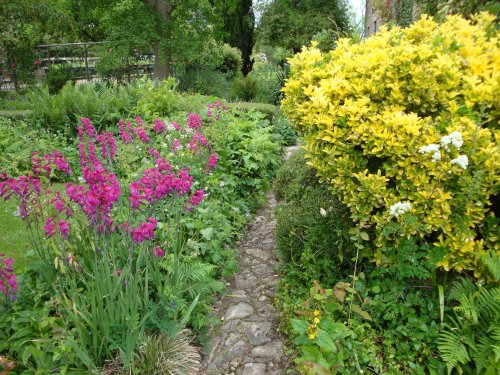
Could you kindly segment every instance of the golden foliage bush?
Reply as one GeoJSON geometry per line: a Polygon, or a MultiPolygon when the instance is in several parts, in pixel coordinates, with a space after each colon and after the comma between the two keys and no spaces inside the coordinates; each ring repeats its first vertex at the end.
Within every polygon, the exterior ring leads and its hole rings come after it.
{"type": "Polygon", "coordinates": [[[428,250],[438,254],[437,265],[447,270],[473,270],[478,277],[481,273],[479,258],[487,251],[500,251],[498,224],[490,199],[499,192],[500,146],[500,54],[498,34],[492,16],[482,12],[469,21],[459,16],[449,16],[441,25],[426,16],[408,28],[382,28],[380,32],[356,45],[346,39],[340,40],[335,50],[323,54],[313,45],[290,59],[291,75],[284,89],[286,96],[281,107],[305,138],[308,161],[349,207],[360,228],[371,228],[374,238],[373,259],[379,264],[389,263],[401,240],[412,238],[428,250]]]}

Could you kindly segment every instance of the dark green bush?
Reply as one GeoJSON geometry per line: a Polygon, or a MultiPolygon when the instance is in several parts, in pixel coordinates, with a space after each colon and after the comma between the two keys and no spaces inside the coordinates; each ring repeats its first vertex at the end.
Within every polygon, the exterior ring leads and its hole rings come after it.
{"type": "Polygon", "coordinates": [[[350,227],[349,213],[346,207],[323,185],[319,184],[314,173],[305,163],[303,150],[298,150],[290,158],[278,172],[274,186],[277,197],[280,201],[276,211],[277,228],[276,232],[278,253],[286,263],[292,263],[296,269],[301,271],[301,278],[309,281],[316,280],[324,280],[332,283],[341,276],[341,270],[350,260],[352,253],[352,245],[347,235],[350,227]]]}
{"type": "Polygon", "coordinates": [[[297,134],[294,128],[290,124],[286,117],[279,111],[274,114],[272,123],[273,122],[274,131],[279,137],[279,142],[286,146],[295,145],[297,141],[297,134]]]}
{"type": "Polygon", "coordinates": [[[248,102],[253,101],[256,97],[258,93],[258,81],[251,76],[247,76],[233,81],[233,96],[238,100],[246,101],[248,102]]]}
{"type": "Polygon", "coordinates": [[[225,43],[221,48],[222,56],[222,61],[220,65],[215,69],[218,71],[225,74],[229,79],[233,79],[240,74],[242,66],[242,59],[241,52],[236,48],[232,47],[225,43]]]}
{"type": "Polygon", "coordinates": [[[231,91],[231,85],[228,79],[228,75],[216,70],[208,69],[188,68],[182,75],[178,77],[179,81],[179,90],[191,93],[197,93],[205,95],[210,95],[227,98],[231,91]]]}
{"type": "Polygon", "coordinates": [[[72,75],[69,67],[64,65],[62,66],[57,66],[53,65],[48,68],[45,77],[45,82],[48,88],[50,94],[57,94],[66,84],[72,80],[72,75]]]}

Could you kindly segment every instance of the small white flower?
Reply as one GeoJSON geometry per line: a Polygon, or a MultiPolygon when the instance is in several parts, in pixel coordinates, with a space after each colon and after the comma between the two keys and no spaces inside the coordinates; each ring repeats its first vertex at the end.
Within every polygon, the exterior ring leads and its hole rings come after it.
{"type": "Polygon", "coordinates": [[[398,217],[409,211],[412,208],[410,202],[401,202],[401,201],[392,205],[389,209],[389,213],[393,216],[398,217]]]}
{"type": "Polygon", "coordinates": [[[225,182],[223,181],[220,182],[220,187],[224,187],[225,186],[225,182]]]}
{"type": "Polygon", "coordinates": [[[83,177],[81,176],[79,176],[78,179],[79,182],[82,183],[85,181],[83,177]]]}
{"type": "Polygon", "coordinates": [[[425,154],[433,152],[438,152],[440,146],[436,144],[430,144],[426,146],[422,146],[419,150],[419,153],[424,154],[425,154]]]}
{"type": "Polygon", "coordinates": [[[448,151],[449,151],[449,145],[452,144],[458,149],[463,145],[463,141],[462,134],[459,132],[455,131],[446,136],[443,136],[440,141],[441,145],[448,151]]]}
{"type": "Polygon", "coordinates": [[[468,157],[465,155],[461,155],[456,158],[452,160],[451,161],[452,166],[454,164],[459,166],[463,169],[465,170],[467,168],[468,164],[468,157]]]}
{"type": "Polygon", "coordinates": [[[18,216],[20,216],[20,213],[19,206],[16,211],[13,212],[13,215],[17,217],[18,216]]]}
{"type": "Polygon", "coordinates": [[[440,160],[441,160],[441,155],[440,151],[437,151],[433,154],[432,159],[435,163],[436,162],[440,160]]]}
{"type": "Polygon", "coordinates": [[[325,209],[324,208],[320,208],[320,214],[322,217],[326,217],[327,213],[325,209]]]}

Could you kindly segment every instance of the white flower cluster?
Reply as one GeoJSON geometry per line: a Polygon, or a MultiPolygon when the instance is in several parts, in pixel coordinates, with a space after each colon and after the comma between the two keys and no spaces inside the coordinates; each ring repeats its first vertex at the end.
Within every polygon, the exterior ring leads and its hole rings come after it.
{"type": "Polygon", "coordinates": [[[449,151],[449,145],[452,144],[458,149],[463,145],[462,133],[456,131],[446,136],[443,136],[440,141],[441,144],[446,151],[449,151]]]}
{"type": "Polygon", "coordinates": [[[458,157],[452,160],[451,161],[452,166],[454,164],[459,166],[463,169],[465,170],[467,168],[468,164],[468,157],[465,155],[459,155],[458,157]]]}
{"type": "Polygon", "coordinates": [[[389,212],[392,216],[399,217],[399,216],[404,214],[410,210],[412,208],[410,202],[401,202],[401,201],[394,204],[389,208],[389,212]]]}
{"type": "Polygon", "coordinates": [[[433,161],[436,162],[440,160],[441,158],[441,154],[439,150],[439,148],[440,146],[436,144],[430,144],[426,146],[422,146],[419,150],[419,153],[424,154],[433,153],[432,158],[433,161]]]}

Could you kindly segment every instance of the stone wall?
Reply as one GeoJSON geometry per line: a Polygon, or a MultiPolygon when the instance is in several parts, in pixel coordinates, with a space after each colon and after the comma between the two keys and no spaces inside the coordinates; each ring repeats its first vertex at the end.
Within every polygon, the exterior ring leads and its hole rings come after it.
{"type": "MultiPolygon", "coordinates": [[[[364,33],[366,38],[378,31],[380,27],[385,21],[381,16],[377,10],[376,4],[381,2],[379,0],[366,0],[365,13],[365,18],[364,33]]],[[[417,3],[416,1],[413,1],[413,12],[412,16],[413,20],[418,19],[420,14],[417,3]]],[[[391,5],[389,6],[392,8],[391,13],[394,14],[396,13],[395,6],[394,7],[395,0],[390,0],[391,5]]]]}

